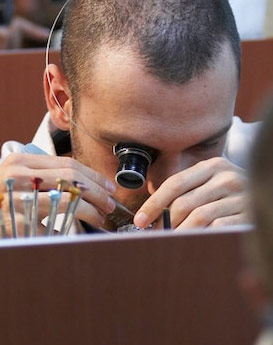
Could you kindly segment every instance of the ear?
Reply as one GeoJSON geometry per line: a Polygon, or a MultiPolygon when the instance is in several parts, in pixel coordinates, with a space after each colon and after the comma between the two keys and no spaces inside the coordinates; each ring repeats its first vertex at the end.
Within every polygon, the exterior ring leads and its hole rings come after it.
{"type": "Polygon", "coordinates": [[[249,268],[245,268],[241,273],[239,279],[240,287],[243,293],[246,298],[249,305],[253,308],[255,312],[259,314],[265,310],[268,306],[270,301],[268,295],[260,278],[256,273],[254,269],[249,268]]]}
{"type": "Polygon", "coordinates": [[[48,74],[46,69],[44,75],[44,87],[47,106],[50,112],[52,121],[56,127],[64,131],[68,131],[70,128],[70,116],[72,116],[72,103],[71,96],[66,79],[59,67],[51,63],[48,67],[48,74]]]}

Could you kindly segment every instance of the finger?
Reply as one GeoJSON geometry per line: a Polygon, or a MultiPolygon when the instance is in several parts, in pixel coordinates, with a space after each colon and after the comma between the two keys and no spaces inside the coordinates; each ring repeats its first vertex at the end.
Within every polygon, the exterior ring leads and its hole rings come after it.
{"type": "MultiPolygon", "coordinates": [[[[85,200],[93,204],[105,213],[111,213],[115,208],[115,204],[109,195],[115,191],[116,187],[109,181],[100,174],[82,165],[71,158],[63,157],[58,157],[14,154],[9,156],[5,162],[6,168],[4,177],[11,177],[15,178],[15,189],[25,190],[27,184],[29,184],[31,177],[38,176],[44,180],[40,187],[41,192],[56,188],[56,179],[61,176],[71,182],[75,180],[84,183],[89,190],[84,194],[85,200]],[[40,168],[40,170],[28,168],[32,165],[39,167],[46,166],[46,169],[40,168]],[[26,157],[26,161],[22,159],[26,157]],[[21,166],[24,162],[25,166],[21,166]]],[[[0,188],[4,189],[3,184],[0,188]]]]}
{"type": "MultiPolygon", "coordinates": [[[[102,211],[98,209],[93,205],[86,201],[81,199],[78,206],[76,213],[76,218],[83,220],[95,226],[100,227],[104,225],[105,219],[105,215],[102,211]]],[[[43,219],[49,216],[50,204],[50,199],[47,192],[39,192],[38,197],[38,227],[43,219]]],[[[17,217],[16,221],[22,228],[24,221],[24,204],[21,199],[22,193],[20,192],[13,192],[13,197],[15,209],[17,217]]],[[[4,198],[2,205],[3,214],[5,222],[10,230],[11,232],[11,221],[10,217],[8,197],[7,193],[5,193],[4,198]]],[[[71,198],[71,194],[67,192],[63,192],[58,208],[58,213],[65,213],[71,198]]],[[[44,228],[40,233],[44,233],[44,228]]]]}
{"type": "Polygon", "coordinates": [[[235,215],[229,216],[228,216],[216,219],[210,224],[209,223],[209,228],[210,230],[214,230],[216,228],[227,227],[237,225],[247,224],[251,224],[251,222],[249,218],[249,214],[246,212],[238,214],[235,215]]]}
{"type": "Polygon", "coordinates": [[[227,217],[232,216],[239,214],[246,212],[245,211],[246,198],[241,195],[236,196],[232,196],[222,199],[213,202],[208,204],[203,205],[193,210],[189,216],[178,226],[177,225],[176,230],[182,230],[190,228],[201,227],[206,227],[208,226],[219,218],[227,217]]]}
{"type": "MultiPolygon", "coordinates": [[[[103,226],[105,219],[105,213],[104,213],[93,205],[86,201],[81,198],[76,210],[75,217],[76,218],[84,221],[97,227],[103,226]]],[[[49,205],[49,199],[46,193],[40,193],[39,198],[39,220],[41,221],[48,215],[49,205]]],[[[68,206],[71,199],[71,194],[63,191],[59,205],[58,210],[58,214],[62,213],[65,214],[68,206]]]]}
{"type": "MultiPolygon", "coordinates": [[[[86,201],[81,199],[77,208],[76,214],[76,218],[83,220],[92,224],[96,226],[102,226],[105,221],[105,217],[104,213],[93,205],[86,201]]],[[[49,215],[50,205],[50,199],[47,192],[39,192],[39,220],[40,222],[49,215]]],[[[67,192],[63,192],[59,204],[58,209],[58,213],[66,213],[68,205],[71,199],[71,194],[67,192]]],[[[20,209],[22,210],[22,204],[20,209]]]]}
{"type": "MultiPolygon", "coordinates": [[[[83,220],[97,227],[102,227],[105,221],[105,216],[99,212],[96,208],[91,205],[83,200],[81,200],[77,209],[76,214],[76,218],[83,220]]],[[[49,216],[50,200],[47,193],[40,193],[39,198],[39,210],[38,223],[39,235],[44,235],[46,227],[41,224],[42,220],[48,216],[49,216]]],[[[15,198],[16,210],[15,217],[16,221],[16,225],[19,237],[24,237],[24,226],[25,222],[24,211],[24,206],[22,202],[17,201],[17,197],[15,198]]],[[[12,225],[11,218],[8,206],[3,206],[3,216],[8,237],[12,237],[12,225]]],[[[64,193],[64,197],[62,201],[59,205],[58,214],[66,212],[68,203],[70,199],[69,193],[64,193]]],[[[16,193],[19,195],[22,193],[16,193]]]]}
{"type": "MultiPolygon", "coordinates": [[[[93,225],[99,227],[103,225],[105,221],[105,215],[102,211],[98,209],[93,205],[88,202],[84,201],[86,200],[81,199],[79,203],[75,214],[75,218],[85,221],[88,223],[93,225]]],[[[70,193],[63,192],[61,200],[59,206],[58,213],[66,213],[68,204],[69,204],[71,197],[70,193]]]]}
{"type": "MultiPolygon", "coordinates": [[[[2,177],[2,181],[10,177],[14,177],[19,182],[24,183],[28,182],[28,179],[34,176],[38,176],[47,181],[53,171],[58,170],[58,173],[55,173],[53,179],[60,177],[66,178],[70,182],[74,181],[83,176],[87,179],[93,181],[111,193],[115,192],[116,188],[114,184],[99,173],[69,157],[60,157],[47,155],[37,155],[14,153],[8,156],[1,165],[2,177]],[[59,175],[62,171],[63,175],[59,175]],[[50,175],[48,172],[50,169],[50,175]]],[[[50,184],[52,189],[52,183],[55,187],[56,182],[51,179],[50,184]]]]}
{"type": "Polygon", "coordinates": [[[245,188],[246,178],[232,171],[227,172],[221,172],[214,176],[206,183],[198,188],[194,189],[178,198],[173,202],[170,208],[171,212],[172,226],[175,228],[187,218],[191,212],[199,207],[213,202],[217,200],[222,199],[232,194],[237,194],[243,192],[245,188]]]}
{"type": "Polygon", "coordinates": [[[190,168],[173,176],[166,180],[150,198],[144,203],[140,209],[136,214],[134,218],[134,223],[137,227],[144,228],[156,220],[160,215],[163,209],[169,205],[179,196],[207,181],[211,178],[212,174],[209,170],[206,170],[201,176],[199,171],[193,168],[190,168]]]}
{"type": "MultiPolygon", "coordinates": [[[[109,194],[105,189],[95,182],[87,178],[83,175],[77,171],[72,172],[70,171],[68,172],[72,174],[69,177],[68,174],[64,175],[63,171],[58,169],[54,169],[49,177],[47,174],[47,180],[46,178],[41,186],[41,190],[39,194],[44,190],[46,191],[52,188],[56,188],[56,179],[60,176],[65,176],[67,180],[70,181],[79,181],[84,184],[87,189],[83,195],[84,200],[89,203],[93,205],[104,213],[108,214],[113,212],[116,206],[115,202],[113,200],[109,195],[109,194]]],[[[71,194],[65,191],[63,192],[64,198],[71,194]]],[[[42,170],[40,176],[44,176],[43,172],[42,170]]],[[[66,191],[69,187],[69,183],[66,187],[66,191]]]]}
{"type": "MultiPolygon", "coordinates": [[[[104,213],[108,214],[113,212],[116,206],[115,202],[113,200],[105,189],[95,182],[87,178],[83,175],[77,171],[71,172],[70,170],[67,174],[61,169],[53,169],[50,175],[49,175],[40,170],[40,176],[45,180],[41,186],[40,192],[49,190],[56,187],[56,179],[60,176],[65,176],[66,180],[71,181],[78,181],[84,184],[87,189],[83,195],[84,200],[91,204],[92,204],[104,213]]],[[[69,187],[69,183],[66,187],[66,191],[69,187]]],[[[63,194],[67,193],[65,190],[63,194]]]]}
{"type": "MultiPolygon", "coordinates": [[[[39,214],[39,218],[40,220],[48,216],[48,214],[50,207],[50,199],[47,192],[39,192],[38,197],[39,214]]],[[[23,193],[21,192],[14,191],[13,194],[13,198],[14,206],[16,213],[20,214],[24,214],[25,210],[24,202],[20,199],[23,193]]],[[[9,214],[9,200],[8,195],[6,192],[4,195],[3,208],[4,215],[5,214],[9,214]]],[[[60,212],[64,212],[66,208],[67,203],[69,199],[69,195],[65,196],[65,194],[62,199],[62,202],[60,202],[59,209],[60,212]]]]}
{"type": "MultiPolygon", "coordinates": [[[[82,220],[97,227],[102,227],[105,222],[105,215],[98,210],[92,205],[81,199],[80,199],[74,215],[76,220],[77,219],[82,220]]],[[[68,203],[60,203],[58,211],[58,214],[62,214],[71,214],[72,210],[68,208],[70,199],[69,201],[67,198],[68,203]],[[69,210],[69,213],[66,212],[69,210]]],[[[64,218],[59,219],[57,227],[55,229],[61,230],[61,225],[66,218],[65,218],[65,215],[64,218]]],[[[41,222],[44,218],[46,217],[42,217],[41,222]]],[[[69,193],[64,193],[65,195],[69,193]]],[[[47,224],[45,223],[43,222],[43,224],[47,224]]]]}
{"type": "Polygon", "coordinates": [[[242,171],[223,158],[217,157],[208,160],[200,162],[190,168],[176,174],[167,179],[151,197],[145,202],[137,213],[134,219],[135,225],[139,227],[146,227],[158,218],[164,208],[169,206],[176,198],[204,184],[214,176],[217,172],[229,170],[240,172],[242,171]]]}
{"type": "Polygon", "coordinates": [[[81,200],[77,209],[75,216],[77,219],[85,221],[87,223],[92,225],[96,227],[101,227],[104,225],[105,221],[105,215],[100,212],[91,204],[83,200],[81,200]]]}

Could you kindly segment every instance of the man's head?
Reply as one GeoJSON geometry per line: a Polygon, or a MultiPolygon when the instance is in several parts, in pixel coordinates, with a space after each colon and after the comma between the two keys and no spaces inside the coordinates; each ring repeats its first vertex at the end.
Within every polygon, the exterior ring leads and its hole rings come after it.
{"type": "Polygon", "coordinates": [[[146,186],[136,191],[127,190],[119,187],[115,197],[127,205],[133,210],[137,210],[145,199],[157,189],[168,177],[201,161],[216,156],[221,156],[225,143],[226,134],[231,124],[238,84],[240,67],[240,44],[233,16],[227,1],[219,0],[191,0],[187,1],[177,0],[122,0],[104,1],[78,0],[71,2],[65,18],[62,57],[64,74],[55,66],[50,66],[49,72],[53,89],[65,112],[77,122],[78,128],[58,109],[47,84],[45,85],[48,105],[53,121],[60,129],[71,130],[73,151],[75,158],[113,180],[118,164],[117,159],[112,152],[112,146],[118,143],[129,142],[149,146],[158,157],[148,170],[146,186]],[[91,134],[91,138],[82,132],[79,127],[91,134]]]}
{"type": "Polygon", "coordinates": [[[215,59],[219,56],[225,41],[229,43],[233,52],[239,76],[240,70],[240,42],[233,15],[227,0],[99,0],[76,0],[69,3],[64,22],[64,29],[62,45],[62,64],[73,95],[86,86],[92,73],[95,58],[98,51],[102,46],[117,48],[127,46],[133,50],[147,72],[165,82],[170,83],[184,84],[194,77],[201,74],[214,64],[215,59]]]}

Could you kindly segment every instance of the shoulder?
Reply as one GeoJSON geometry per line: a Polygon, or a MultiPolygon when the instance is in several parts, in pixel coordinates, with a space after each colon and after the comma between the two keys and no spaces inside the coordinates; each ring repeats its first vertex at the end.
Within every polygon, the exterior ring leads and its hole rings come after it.
{"type": "Polygon", "coordinates": [[[14,153],[24,153],[25,151],[25,145],[21,143],[14,141],[9,141],[4,143],[1,149],[1,155],[0,162],[6,158],[9,154],[14,153]]]}
{"type": "Polygon", "coordinates": [[[273,345],[273,330],[271,329],[267,330],[265,330],[259,337],[256,343],[254,344],[257,345],[273,345]]]}
{"type": "Polygon", "coordinates": [[[254,134],[254,136],[261,125],[261,122],[256,122],[246,123],[242,121],[240,117],[236,116],[233,116],[233,121],[232,126],[230,130],[230,134],[233,135],[242,135],[247,136],[250,134],[254,134]]]}
{"type": "Polygon", "coordinates": [[[249,123],[244,123],[239,117],[235,116],[233,118],[233,123],[228,135],[224,153],[227,158],[233,163],[243,168],[247,168],[250,153],[258,131],[261,125],[261,122],[249,123]]]}
{"type": "Polygon", "coordinates": [[[1,157],[0,162],[6,158],[9,154],[14,153],[27,153],[40,154],[43,150],[45,154],[56,155],[54,144],[51,137],[51,133],[56,129],[51,121],[49,112],[47,113],[41,123],[32,141],[31,151],[28,150],[24,144],[14,141],[9,141],[3,144],[1,151],[1,157]],[[38,149],[35,152],[33,149],[35,147],[38,149]]]}

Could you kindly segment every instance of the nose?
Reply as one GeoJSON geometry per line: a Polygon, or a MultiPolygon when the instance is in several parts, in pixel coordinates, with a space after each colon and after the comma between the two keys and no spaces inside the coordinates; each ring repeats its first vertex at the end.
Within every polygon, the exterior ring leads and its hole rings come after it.
{"type": "Polygon", "coordinates": [[[146,180],[147,186],[148,191],[150,195],[154,193],[160,186],[164,181],[173,175],[186,169],[193,165],[192,158],[182,153],[174,154],[166,156],[161,156],[149,167],[146,180]]]}

